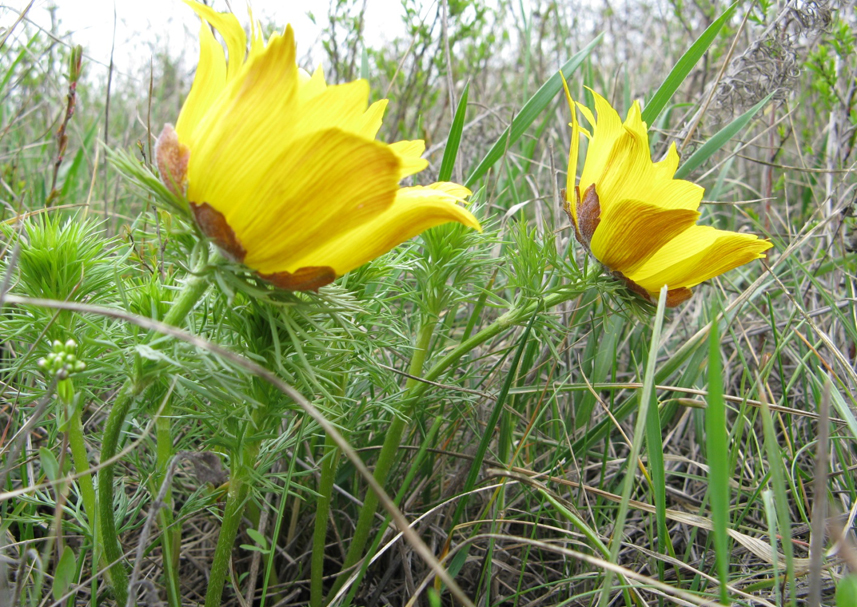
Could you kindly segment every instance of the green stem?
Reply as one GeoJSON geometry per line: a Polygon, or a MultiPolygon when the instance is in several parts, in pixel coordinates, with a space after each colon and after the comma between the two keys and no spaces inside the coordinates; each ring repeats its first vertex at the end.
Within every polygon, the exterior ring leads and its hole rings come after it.
{"type": "Polygon", "coordinates": [[[81,417],[80,407],[76,407],[68,427],[68,438],[76,473],[80,475],[78,481],[86,515],[92,528],[93,540],[94,544],[98,544],[98,530],[94,523],[97,512],[97,506],[96,495],[91,474],[87,471],[90,469],[85,443],[81,417]]]}
{"type": "MultiPolygon", "coordinates": [[[[146,385],[146,381],[137,381],[129,378],[121,388],[107,418],[102,437],[102,447],[100,461],[102,467],[98,475],[98,508],[102,542],[104,546],[104,553],[108,562],[113,564],[108,571],[108,578],[118,605],[123,606],[127,603],[128,589],[128,575],[122,560],[123,554],[117,535],[113,508],[114,496],[114,463],[104,465],[115,456],[122,427],[131,405],[146,385]]],[[[196,275],[189,278],[178,297],[164,319],[165,323],[174,326],[180,324],[191,311],[208,287],[207,277],[203,275],[196,275]]]]}
{"type": "Polygon", "coordinates": [[[233,546],[243,514],[248,490],[245,479],[238,475],[232,475],[220,531],[212,565],[206,596],[205,607],[220,607],[223,588],[227,574],[233,546]]]}
{"type": "Polygon", "coordinates": [[[233,461],[228,493],[220,530],[213,560],[205,601],[205,607],[220,607],[223,589],[228,571],[233,547],[245,508],[250,487],[248,481],[251,476],[259,450],[259,440],[249,441],[245,440],[237,457],[233,461]]]}
{"type": "MultiPolygon", "coordinates": [[[[181,599],[178,574],[179,549],[181,538],[180,527],[174,527],[174,523],[171,488],[168,487],[164,497],[163,507],[158,510],[158,521],[161,528],[162,560],[168,601],[171,607],[181,607],[181,599]]],[[[166,479],[173,454],[171,423],[172,410],[171,399],[167,398],[161,412],[156,421],[157,459],[157,468],[154,482],[152,486],[152,496],[158,495],[161,486],[166,479]]]]}
{"type": "MultiPolygon", "coordinates": [[[[114,497],[114,463],[102,467],[98,474],[98,503],[100,528],[105,558],[111,565],[107,572],[108,581],[113,590],[117,605],[123,606],[127,603],[128,589],[128,574],[122,561],[123,552],[119,543],[116,530],[113,507],[114,497]]],[[[129,379],[125,383],[116,398],[107,419],[102,437],[101,463],[107,462],[115,455],[122,426],[129,409],[140,390],[135,383],[129,379]]]]}
{"type": "MultiPolygon", "coordinates": [[[[363,555],[363,551],[370,534],[378,504],[378,496],[370,490],[366,495],[342,569],[344,571],[355,565],[363,555]]],[[[384,486],[395,459],[406,424],[404,415],[394,415],[387,430],[385,440],[380,451],[373,475],[380,485],[384,486]]],[[[426,318],[420,331],[409,368],[409,375],[420,377],[437,321],[437,315],[431,315],[426,318]]],[[[422,382],[408,378],[405,389],[405,397],[401,405],[400,414],[410,400],[410,396],[422,382]]],[[[346,580],[348,574],[342,573],[337,577],[329,596],[333,596],[346,580]]]]}
{"type": "MultiPolygon", "coordinates": [[[[437,434],[443,421],[443,416],[437,416],[431,428],[423,441],[407,475],[394,499],[395,506],[399,506],[425,459],[428,448],[434,443],[437,434]]],[[[390,525],[392,518],[388,513],[379,531],[375,534],[375,538],[368,550],[363,563],[351,589],[341,605],[351,605],[357,587],[360,583],[368,568],[369,562],[376,553],[386,530],[390,525]]]]}
{"type": "MultiPolygon", "coordinates": [[[[200,273],[190,277],[183,287],[178,297],[173,303],[170,309],[164,317],[163,322],[168,325],[177,326],[181,324],[208,288],[209,284],[208,276],[200,273]]],[[[201,264],[197,271],[201,272],[205,265],[201,264]]]]}
{"type": "Polygon", "coordinates": [[[105,554],[100,549],[102,536],[98,522],[97,499],[92,475],[88,472],[90,468],[85,442],[81,416],[83,411],[80,407],[76,407],[68,425],[68,440],[76,473],[79,474],[78,482],[86,516],[91,529],[93,546],[93,556],[100,564],[101,568],[106,568],[109,564],[105,554]]]}
{"type": "Polygon", "coordinates": [[[316,509],[313,539],[311,565],[311,594],[310,603],[311,607],[321,607],[323,600],[323,571],[324,567],[328,517],[332,498],[333,488],[338,461],[338,451],[332,438],[328,435],[325,440],[324,451],[324,460],[321,468],[318,492],[319,497],[316,503],[316,509]]]}
{"type": "MultiPolygon", "coordinates": [[[[440,360],[423,376],[425,380],[433,381],[466,354],[511,327],[526,321],[541,307],[545,310],[580,296],[582,290],[570,284],[566,289],[554,293],[542,300],[534,300],[521,307],[510,310],[484,329],[467,339],[440,360]]],[[[361,557],[371,529],[378,502],[377,496],[372,492],[368,492],[363,506],[360,511],[354,534],[342,570],[346,570],[354,566],[361,557]]],[[[382,486],[386,485],[387,476],[395,459],[406,424],[402,415],[392,417],[373,475],[382,486]]],[[[420,376],[437,320],[435,316],[422,327],[409,370],[411,376],[420,376]]],[[[429,388],[430,384],[409,378],[399,411],[412,411],[416,402],[429,388]]],[[[328,596],[334,596],[346,579],[345,573],[339,575],[328,596]]]]}

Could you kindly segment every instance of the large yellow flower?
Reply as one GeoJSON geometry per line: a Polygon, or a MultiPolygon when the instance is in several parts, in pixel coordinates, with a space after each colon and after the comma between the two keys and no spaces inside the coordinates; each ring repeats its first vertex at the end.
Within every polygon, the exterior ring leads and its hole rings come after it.
{"type": "Polygon", "coordinates": [[[186,196],[198,225],[222,250],[277,286],[292,290],[316,289],[429,228],[452,220],[480,230],[478,220],[456,203],[471,193],[461,185],[443,182],[424,187],[399,187],[399,181],[426,168],[423,141],[404,141],[388,145],[375,140],[388,101],[382,100],[368,106],[369,85],[361,80],[337,86],[328,86],[320,69],[311,76],[296,65],[294,35],[290,26],[265,42],[257,24],[253,24],[249,43],[237,18],[232,13],[219,13],[197,2],[187,2],[201,18],[199,63],[191,90],[174,127],[167,125],[159,138],[157,158],[161,177],[174,193],[186,196]],[[213,26],[225,41],[227,53],[211,32],[213,26]]]}
{"type": "Polygon", "coordinates": [[[565,91],[572,115],[572,135],[566,194],[566,209],[574,225],[576,238],[592,255],[616,276],[624,280],[632,290],[651,301],[657,301],[659,290],[666,284],[669,288],[667,306],[675,306],[691,297],[691,287],[764,255],[772,244],[755,236],[696,225],[704,189],[690,182],[674,178],[680,158],[673,143],[664,160],[653,162],[650,154],[646,123],[642,121],[640,106],[635,102],[623,123],[618,114],[604,98],[594,92],[597,121],[590,109],[573,101],[566,85],[565,91]],[[575,185],[580,132],[590,139],[580,183],[575,185]],[[578,124],[576,106],[592,126],[592,134],[578,124]]]}

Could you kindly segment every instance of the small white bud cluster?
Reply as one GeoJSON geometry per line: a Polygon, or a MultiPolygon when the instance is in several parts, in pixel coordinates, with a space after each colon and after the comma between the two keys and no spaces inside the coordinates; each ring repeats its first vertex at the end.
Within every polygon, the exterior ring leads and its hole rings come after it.
{"type": "Polygon", "coordinates": [[[81,372],[86,369],[86,363],[78,359],[76,355],[77,344],[73,339],[69,339],[64,343],[56,339],[52,345],[52,352],[45,357],[39,359],[37,363],[38,367],[44,371],[49,377],[57,377],[58,380],[66,380],[71,374],[81,372]]]}

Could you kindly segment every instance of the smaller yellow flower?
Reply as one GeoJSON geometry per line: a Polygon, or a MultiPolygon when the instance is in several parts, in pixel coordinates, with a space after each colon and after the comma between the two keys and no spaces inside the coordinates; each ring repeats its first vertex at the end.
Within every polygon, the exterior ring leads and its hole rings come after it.
{"type": "Polygon", "coordinates": [[[258,273],[265,280],[288,290],[314,290],[430,228],[453,220],[480,231],[480,225],[470,212],[456,204],[471,193],[466,187],[447,182],[400,188],[399,181],[424,169],[428,164],[421,156],[425,148],[423,141],[403,141],[389,145],[375,140],[388,100],[368,104],[369,85],[363,80],[329,87],[320,68],[312,76],[297,67],[292,27],[264,42],[258,24],[253,22],[248,52],[247,36],[234,14],[217,12],[200,3],[185,0],[201,19],[200,59],[192,87],[174,127],[167,125],[159,138],[156,156],[161,179],[176,195],[186,197],[197,224],[225,253],[258,273]],[[228,55],[214,37],[212,27],[223,37],[228,55]]]}
{"type": "Polygon", "coordinates": [[[674,178],[680,160],[675,145],[671,145],[665,159],[653,163],[650,154],[646,123],[642,121],[639,103],[633,105],[623,123],[614,108],[602,97],[593,91],[597,120],[590,109],[573,101],[564,82],[572,117],[572,134],[566,193],[566,210],[574,226],[576,238],[584,248],[633,291],[650,301],[656,301],[660,290],[666,284],[669,288],[667,306],[673,307],[690,298],[692,287],[764,255],[772,244],[755,236],[696,225],[704,189],[694,183],[674,178]],[[589,137],[589,144],[579,184],[575,185],[580,132],[589,137]],[[577,123],[577,107],[592,126],[591,134],[577,123]]]}

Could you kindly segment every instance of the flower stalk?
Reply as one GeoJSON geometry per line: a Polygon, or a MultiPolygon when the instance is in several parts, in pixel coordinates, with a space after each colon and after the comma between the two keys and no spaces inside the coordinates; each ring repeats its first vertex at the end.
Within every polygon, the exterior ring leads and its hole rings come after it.
{"type": "MultiPolygon", "coordinates": [[[[181,539],[180,527],[174,528],[173,506],[171,486],[168,486],[164,495],[163,504],[158,513],[158,522],[161,528],[162,557],[167,595],[169,604],[173,607],[181,607],[181,598],[178,575],[179,552],[181,539]]],[[[152,486],[152,494],[157,495],[162,484],[168,480],[169,468],[174,454],[171,427],[172,405],[169,393],[156,421],[156,449],[157,467],[152,486]]]]}
{"type": "Polygon", "coordinates": [[[68,440],[76,473],[80,475],[78,479],[79,486],[85,509],[90,525],[92,525],[93,541],[97,544],[98,528],[94,525],[97,509],[97,503],[94,485],[91,474],[87,471],[90,469],[85,443],[80,408],[75,406],[75,410],[69,422],[68,429],[68,440]]]}
{"type": "MultiPolygon", "coordinates": [[[[373,474],[377,481],[384,486],[397,454],[406,425],[406,418],[412,410],[412,394],[422,382],[409,378],[406,384],[404,398],[400,406],[399,415],[394,415],[388,428],[373,474]]],[[[359,514],[353,537],[342,568],[343,572],[355,565],[363,555],[363,551],[370,534],[378,504],[378,496],[370,491],[366,496],[359,514]]],[[[437,314],[427,314],[420,330],[408,371],[411,376],[420,376],[426,359],[438,318],[437,314]]],[[[346,579],[347,573],[340,573],[329,595],[334,596],[346,579]]]]}
{"type": "Polygon", "coordinates": [[[339,460],[339,454],[335,444],[330,436],[326,435],[324,446],[324,455],[321,467],[318,491],[319,497],[316,503],[316,508],[313,538],[311,568],[311,594],[310,603],[311,607],[321,607],[324,598],[323,589],[323,573],[327,532],[327,521],[331,505],[335,475],[339,460]]]}
{"type": "MultiPolygon", "coordinates": [[[[540,300],[534,300],[520,307],[507,311],[490,325],[464,341],[435,364],[423,377],[426,381],[433,381],[468,353],[511,327],[524,322],[534,314],[539,306],[546,310],[578,297],[583,292],[579,286],[571,285],[540,300]]],[[[405,417],[411,413],[416,403],[432,384],[408,378],[400,409],[403,415],[396,416],[392,419],[374,471],[374,477],[384,486],[396,456],[406,424],[405,417]]],[[[377,496],[370,491],[366,496],[343,567],[343,571],[352,567],[360,560],[371,529],[378,502],[377,496]]],[[[420,376],[437,320],[435,315],[432,320],[423,325],[408,373],[413,376],[420,376]]],[[[341,573],[328,596],[333,597],[346,580],[346,574],[341,573]]]]}
{"type": "MultiPolygon", "coordinates": [[[[107,572],[108,579],[118,605],[126,605],[128,595],[128,573],[122,561],[123,555],[116,529],[114,507],[114,465],[112,461],[116,454],[121,430],[131,406],[151,380],[144,371],[137,376],[128,378],[118,393],[106,421],[102,437],[102,447],[100,461],[102,467],[98,475],[98,515],[105,558],[111,565],[107,572]]],[[[208,277],[201,272],[206,262],[201,262],[198,273],[190,277],[164,319],[165,324],[176,326],[181,324],[208,288],[208,277]]]]}
{"type": "Polygon", "coordinates": [[[240,444],[236,446],[231,455],[231,466],[228,492],[209,579],[205,600],[205,607],[220,607],[224,585],[229,569],[232,551],[252,487],[253,476],[261,444],[259,428],[268,420],[270,411],[268,406],[260,406],[251,414],[250,428],[245,432],[240,444]],[[248,438],[249,433],[253,438],[248,438]]]}
{"type": "Polygon", "coordinates": [[[234,457],[230,473],[229,488],[220,530],[211,569],[205,600],[205,607],[220,607],[223,589],[229,568],[233,547],[244,512],[251,485],[252,475],[260,445],[258,440],[245,440],[234,457]]]}

